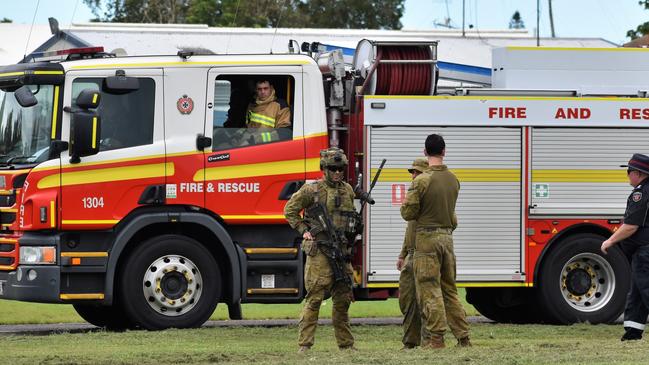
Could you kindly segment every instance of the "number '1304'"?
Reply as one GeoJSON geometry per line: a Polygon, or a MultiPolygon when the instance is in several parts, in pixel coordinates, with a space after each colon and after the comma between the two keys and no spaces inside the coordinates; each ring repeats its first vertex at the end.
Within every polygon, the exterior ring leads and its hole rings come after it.
{"type": "Polygon", "coordinates": [[[103,197],[84,197],[86,198],[82,198],[83,206],[86,209],[103,208],[104,206],[104,201],[103,197]]]}

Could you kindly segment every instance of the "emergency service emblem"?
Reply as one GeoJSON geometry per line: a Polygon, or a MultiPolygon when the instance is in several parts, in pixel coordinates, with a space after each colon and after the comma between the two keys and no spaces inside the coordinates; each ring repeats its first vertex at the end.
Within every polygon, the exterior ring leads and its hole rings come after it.
{"type": "Polygon", "coordinates": [[[632,200],[635,202],[639,202],[642,198],[642,192],[634,192],[632,195],[632,200]]]}
{"type": "Polygon", "coordinates": [[[193,99],[187,96],[188,95],[183,95],[182,97],[178,99],[177,104],[177,108],[181,114],[189,114],[193,111],[194,105],[193,99]]]}

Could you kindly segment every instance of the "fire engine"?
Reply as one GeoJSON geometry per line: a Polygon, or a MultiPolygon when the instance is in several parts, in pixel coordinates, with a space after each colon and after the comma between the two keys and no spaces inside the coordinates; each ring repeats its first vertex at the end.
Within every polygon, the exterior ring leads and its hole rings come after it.
{"type": "Polygon", "coordinates": [[[304,297],[302,240],[287,224],[282,212],[287,199],[305,183],[319,178],[319,151],[330,146],[341,146],[349,156],[348,182],[368,190],[383,158],[388,159],[372,193],[376,204],[363,210],[364,229],[353,257],[355,295],[359,299],[385,299],[398,293],[396,263],[406,227],[398,212],[410,180],[407,168],[413,159],[423,155],[423,141],[429,133],[441,133],[447,141],[447,163],[462,183],[457,209],[459,226],[454,235],[459,286],[466,287],[468,301],[490,319],[507,322],[610,322],[621,314],[629,284],[629,262],[618,249],[602,255],[598,245],[620,225],[628,188],[624,171],[618,167],[635,152],[648,152],[649,129],[644,62],[647,50],[508,48],[494,50],[491,88],[438,88],[436,42],[386,42],[362,40],[350,65],[341,50],[319,52],[317,46],[305,44],[301,53],[262,55],[207,55],[183,50],[172,56],[116,57],[97,48],[58,51],[40,55],[45,60],[0,67],[0,299],[71,304],[89,323],[110,328],[180,328],[201,326],[220,302],[228,306],[231,318],[241,318],[241,303],[298,303],[304,297]],[[291,127],[275,131],[278,138],[261,138],[245,125],[246,113],[257,80],[268,80],[291,110],[291,127]]]}

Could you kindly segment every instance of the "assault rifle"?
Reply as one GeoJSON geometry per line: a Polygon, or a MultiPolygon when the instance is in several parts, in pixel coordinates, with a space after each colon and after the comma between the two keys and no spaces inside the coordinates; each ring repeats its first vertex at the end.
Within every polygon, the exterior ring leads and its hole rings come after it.
{"type": "MultiPolygon", "coordinates": [[[[345,268],[350,259],[347,255],[343,254],[343,247],[348,244],[347,239],[333,224],[325,207],[321,203],[317,203],[306,209],[307,215],[317,220],[320,227],[327,236],[328,240],[318,240],[316,243],[323,254],[326,256],[331,267],[335,283],[341,282],[352,288],[352,282],[351,278],[346,272],[345,268]]],[[[319,232],[311,232],[314,236],[319,232]]]]}

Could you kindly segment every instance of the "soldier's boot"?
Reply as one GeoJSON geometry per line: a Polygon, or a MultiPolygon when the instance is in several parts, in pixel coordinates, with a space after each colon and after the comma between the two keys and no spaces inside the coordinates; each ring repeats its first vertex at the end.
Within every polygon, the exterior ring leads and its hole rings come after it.
{"type": "Polygon", "coordinates": [[[445,345],[443,336],[432,336],[431,339],[424,344],[423,343],[422,348],[429,349],[440,349],[445,348],[445,345]]]}
{"type": "Polygon", "coordinates": [[[638,340],[642,339],[643,331],[638,329],[632,328],[627,328],[625,334],[621,337],[621,341],[638,340]]]}
{"type": "Polygon", "coordinates": [[[339,346],[339,350],[344,351],[349,351],[353,352],[358,351],[358,349],[352,345],[348,346],[339,346]]]}
{"type": "Polygon", "coordinates": [[[471,347],[472,345],[468,336],[458,339],[457,347],[471,347]]]}
{"type": "Polygon", "coordinates": [[[401,349],[403,351],[415,349],[417,346],[418,345],[407,343],[403,345],[401,349]]]}
{"type": "Polygon", "coordinates": [[[310,347],[308,346],[300,346],[298,350],[298,354],[303,354],[307,353],[310,349],[310,347]]]}

